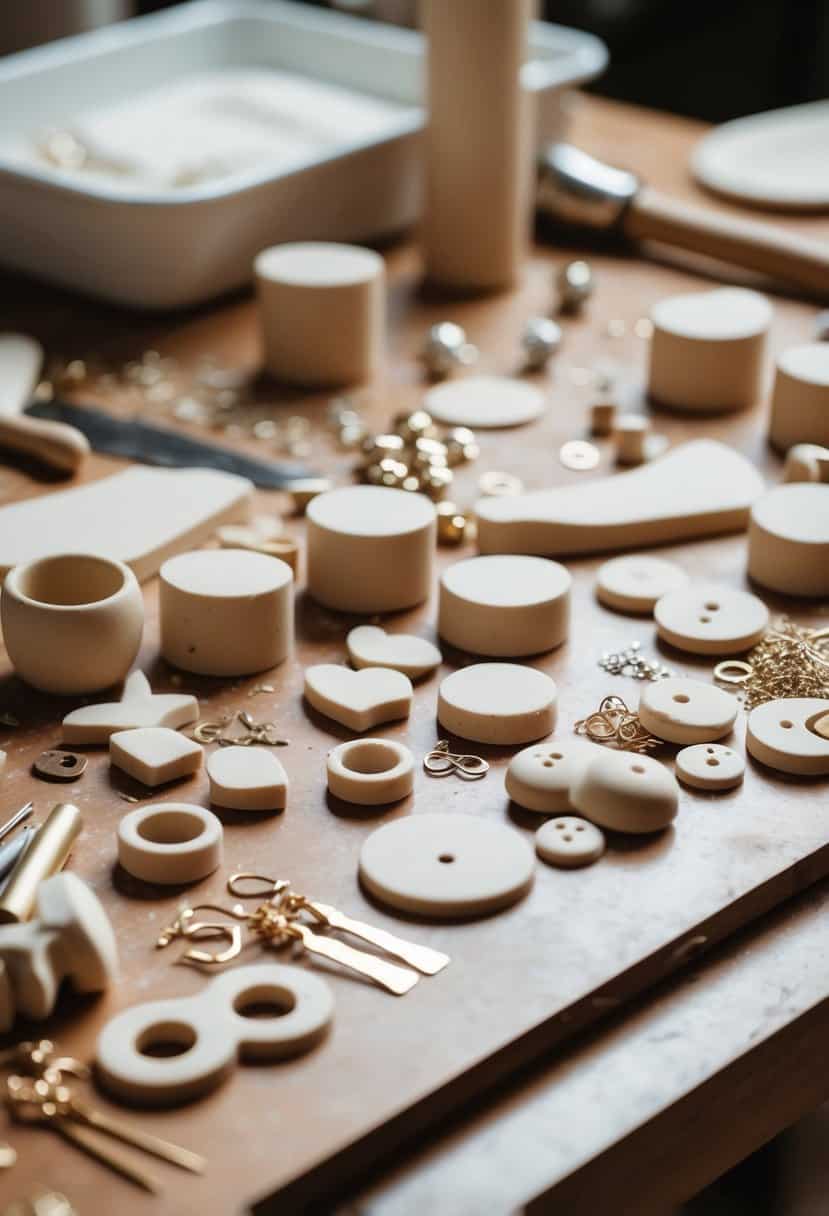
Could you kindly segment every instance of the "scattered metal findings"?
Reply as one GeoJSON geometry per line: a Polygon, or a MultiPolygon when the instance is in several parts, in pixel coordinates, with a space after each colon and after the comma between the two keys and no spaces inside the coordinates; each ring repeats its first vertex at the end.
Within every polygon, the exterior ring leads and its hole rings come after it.
{"type": "Polygon", "coordinates": [[[86,757],[72,752],[56,749],[49,749],[40,754],[33,764],[33,770],[36,776],[48,781],[71,782],[83,775],[88,762],[86,757]]]}
{"type": "Polygon", "coordinates": [[[521,340],[525,369],[529,371],[541,371],[561,346],[562,332],[560,327],[552,318],[542,317],[533,317],[526,323],[521,340]]]}
{"type": "Polygon", "coordinates": [[[484,497],[491,497],[517,495],[523,493],[524,485],[520,478],[509,473],[501,471],[490,470],[484,473],[479,477],[478,484],[479,493],[484,497]]]}
{"type": "Polygon", "coordinates": [[[574,729],[577,734],[586,736],[596,743],[626,750],[642,753],[660,746],[662,741],[653,736],[642,726],[637,713],[630,710],[622,699],[614,694],[602,699],[597,711],[574,723],[574,729]]]}
{"type": "Polygon", "coordinates": [[[564,313],[578,313],[595,290],[595,279],[590,264],[583,260],[576,260],[567,263],[559,269],[556,279],[560,311],[564,313]]]}
{"type": "Polygon", "coordinates": [[[797,625],[785,615],[774,621],[760,642],[749,651],[744,660],[724,660],[714,668],[714,680],[736,687],[747,711],[765,702],[782,698],[829,697],[829,626],[811,629],[797,625]]]}
{"type": "Polygon", "coordinates": [[[264,746],[279,747],[289,745],[290,740],[279,737],[275,723],[271,722],[257,723],[246,709],[233,714],[228,714],[218,721],[207,721],[198,723],[193,731],[193,738],[200,743],[205,744],[216,743],[221,746],[264,746]],[[237,720],[243,728],[242,732],[230,733],[228,727],[237,720]]]}
{"type": "Polygon", "coordinates": [[[8,820],[0,826],[0,841],[4,838],[17,826],[31,816],[34,810],[34,806],[33,802],[29,801],[8,820]]]}
{"type": "Polygon", "coordinates": [[[273,693],[275,690],[274,686],[270,684],[257,684],[247,693],[250,698],[258,695],[269,694],[273,693]]]}
{"type": "Polygon", "coordinates": [[[483,778],[489,770],[489,763],[483,758],[473,754],[456,754],[449,751],[448,740],[439,740],[433,749],[424,757],[423,768],[430,776],[443,777],[453,773],[467,780],[477,780],[483,778]]]}
{"type": "Polygon", "coordinates": [[[478,348],[468,341],[465,330],[460,326],[451,322],[441,322],[430,328],[420,353],[420,359],[430,376],[434,378],[443,378],[457,368],[474,364],[478,357],[478,348]]]}
{"type": "Polygon", "coordinates": [[[598,666],[609,674],[616,675],[629,676],[635,679],[653,681],[674,676],[674,672],[669,668],[657,660],[647,661],[640,652],[641,642],[635,641],[617,652],[604,652],[598,662],[598,666]]]}
{"type": "Polygon", "coordinates": [[[598,448],[590,442],[581,440],[571,440],[563,444],[559,451],[559,461],[566,468],[576,471],[586,471],[594,468],[599,464],[600,456],[598,448]]]}
{"type": "Polygon", "coordinates": [[[437,504],[437,538],[439,544],[449,546],[460,545],[465,540],[467,525],[467,517],[457,506],[454,502],[446,500],[437,504]]]}

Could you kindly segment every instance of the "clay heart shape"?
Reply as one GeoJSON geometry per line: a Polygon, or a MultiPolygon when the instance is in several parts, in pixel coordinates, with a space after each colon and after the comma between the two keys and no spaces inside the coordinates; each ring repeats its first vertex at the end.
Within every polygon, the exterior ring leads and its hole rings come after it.
{"type": "Polygon", "coordinates": [[[409,678],[398,671],[377,667],[358,671],[332,664],[320,664],[308,668],[305,673],[304,697],[313,708],[356,732],[362,732],[378,724],[408,717],[410,712],[413,692],[409,678]]]}
{"type": "Polygon", "coordinates": [[[414,635],[404,634],[389,635],[381,627],[365,625],[351,629],[346,642],[350,661],[355,668],[360,669],[381,667],[399,672],[412,679],[416,679],[433,670],[442,662],[441,652],[430,642],[414,635]]]}

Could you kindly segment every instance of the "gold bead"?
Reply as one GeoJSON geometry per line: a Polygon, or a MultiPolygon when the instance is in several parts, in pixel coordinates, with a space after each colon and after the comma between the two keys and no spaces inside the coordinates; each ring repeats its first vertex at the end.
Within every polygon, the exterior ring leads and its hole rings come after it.
{"type": "Polygon", "coordinates": [[[438,543],[444,545],[458,545],[462,543],[465,537],[467,519],[454,502],[447,500],[437,504],[437,533],[438,543]]]}
{"type": "Polygon", "coordinates": [[[414,442],[411,458],[411,463],[414,468],[443,467],[447,466],[447,449],[445,444],[441,441],[429,438],[419,438],[414,442]]]}
{"type": "Polygon", "coordinates": [[[442,500],[448,491],[453,481],[453,474],[448,468],[432,467],[423,475],[423,491],[435,502],[442,500]]]}
{"type": "Polygon", "coordinates": [[[471,462],[478,458],[480,451],[473,431],[466,427],[460,426],[449,429],[444,441],[446,446],[448,463],[453,466],[471,462]]]}
{"type": "Polygon", "coordinates": [[[422,489],[422,483],[420,477],[413,473],[411,473],[404,478],[400,488],[409,492],[420,492],[422,489]]]}
{"type": "Polygon", "coordinates": [[[421,437],[432,437],[438,432],[430,415],[425,410],[419,409],[412,412],[402,413],[395,416],[394,421],[394,432],[403,438],[405,442],[410,443],[421,437]]]}

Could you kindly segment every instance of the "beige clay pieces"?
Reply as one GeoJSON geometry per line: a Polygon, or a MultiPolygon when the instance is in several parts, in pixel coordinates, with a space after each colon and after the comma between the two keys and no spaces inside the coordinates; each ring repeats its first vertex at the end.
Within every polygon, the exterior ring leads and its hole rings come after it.
{"type": "Polygon", "coordinates": [[[442,654],[435,645],[427,640],[410,634],[392,634],[377,626],[364,625],[356,627],[349,632],[346,642],[350,662],[357,669],[383,667],[397,671],[416,681],[435,669],[442,661],[442,654]]]}
{"type": "Polygon", "coordinates": [[[676,776],[685,785],[705,791],[718,791],[730,789],[740,784],[743,780],[745,769],[745,762],[742,756],[733,749],[720,744],[710,743],[688,746],[676,755],[676,776]]]}
{"type": "Polygon", "coordinates": [[[230,809],[248,811],[272,811],[285,809],[288,793],[288,777],[280,760],[266,747],[232,746],[218,747],[207,760],[207,772],[210,784],[210,799],[212,804],[230,809]]]}
{"type": "Polygon", "coordinates": [[[217,676],[242,676],[267,670],[286,660],[293,651],[293,575],[289,564],[264,554],[245,550],[223,549],[183,553],[165,562],[160,571],[160,625],[162,654],[169,664],[194,673],[217,676]]]}
{"type": "Polygon", "coordinates": [[[784,351],[778,358],[772,395],[769,439],[774,446],[785,453],[794,444],[808,443],[829,447],[829,345],[825,342],[814,342],[793,347],[784,351]]]}
{"type": "Polygon", "coordinates": [[[556,814],[573,809],[570,794],[573,782],[594,754],[596,745],[581,739],[568,738],[533,744],[516,754],[510,762],[505,777],[506,792],[515,803],[528,810],[544,814],[556,814]]]}
{"type": "Polygon", "coordinates": [[[183,803],[161,803],[135,809],[123,817],[118,826],[118,861],[130,875],[147,882],[162,885],[174,885],[199,881],[215,871],[222,863],[223,828],[219,819],[209,811],[197,806],[183,803]]]}
{"type": "Polygon", "coordinates": [[[597,748],[597,753],[576,778],[571,795],[573,806],[592,822],[611,830],[633,834],[648,833],[666,828],[676,815],[678,806],[678,786],[673,774],[660,762],[648,756],[597,748]]]}
{"type": "Polygon", "coordinates": [[[639,718],[645,729],[658,738],[674,743],[691,744],[710,742],[721,738],[730,732],[736,719],[738,703],[732,695],[724,690],[706,682],[686,677],[670,677],[647,684],[642,690],[639,707],[639,718]]]}
{"type": "Polygon", "coordinates": [[[411,793],[414,785],[414,764],[411,750],[396,741],[369,738],[343,743],[329,754],[327,762],[327,781],[329,793],[347,802],[370,806],[397,802],[411,793]]]}
{"type": "Polygon", "coordinates": [[[169,727],[144,727],[116,732],[109,737],[110,762],[146,786],[153,787],[192,775],[201,767],[203,750],[199,744],[169,727]]]}
{"type": "Polygon", "coordinates": [[[809,443],[799,443],[790,447],[786,455],[782,479],[784,483],[798,482],[829,483],[829,448],[809,443]]]}
{"type": "Polygon", "coordinates": [[[432,571],[436,541],[436,509],[424,495],[383,487],[350,485],[315,497],[307,508],[308,589],[313,598],[326,607],[337,611],[363,613],[395,611],[415,606],[427,599],[432,589],[432,571]]]}
{"type": "Polygon", "coordinates": [[[140,671],[134,671],[126,678],[120,701],[83,706],[69,713],[63,720],[62,741],[68,744],[87,744],[106,743],[113,733],[143,727],[163,726],[178,729],[199,718],[199,708],[195,697],[185,694],[154,694],[145,675],[140,671]]]}
{"type": "Polygon", "coordinates": [[[551,866],[564,869],[585,867],[598,860],[605,851],[606,844],[604,835],[598,827],[586,820],[578,817],[566,816],[549,820],[535,832],[535,846],[538,857],[551,866]]]}
{"type": "Polygon", "coordinates": [[[454,672],[445,678],[440,685],[438,707],[438,720],[447,731],[464,739],[501,746],[527,743],[550,734],[555,726],[557,710],[557,690],[555,682],[546,674],[533,668],[509,663],[477,663],[454,672]]]}
{"type": "Polygon", "coordinates": [[[674,562],[664,559],[641,554],[632,554],[608,560],[599,568],[596,578],[596,596],[601,603],[618,611],[639,614],[651,613],[657,601],[664,595],[686,585],[690,579],[683,569],[674,562]]]}
{"type": "Polygon", "coordinates": [[[545,408],[545,396],[539,388],[514,378],[480,375],[445,382],[430,389],[424,397],[423,407],[434,420],[452,426],[464,426],[474,429],[499,429],[523,425],[540,417],[545,408]]]}
{"type": "Polygon", "coordinates": [[[751,593],[712,583],[692,582],[660,597],[653,610],[659,638],[673,646],[690,653],[706,655],[732,655],[749,649],[761,640],[769,624],[769,612],[762,600],[751,593]]]}
{"type": "Polygon", "coordinates": [[[739,410],[756,402],[762,393],[766,339],[772,316],[771,306],[763,295],[741,288],[721,288],[711,291],[666,297],[652,308],[653,335],[651,340],[648,392],[655,401],[678,410],[693,412],[739,410]]]}
{"type": "Polygon", "coordinates": [[[479,549],[483,553],[527,553],[550,556],[619,550],[745,529],[751,505],[763,491],[763,481],[752,464],[731,448],[715,440],[698,439],[676,447],[658,459],[630,471],[554,489],[506,497],[482,498],[476,504],[479,549]]]}
{"type": "Polygon", "coordinates": [[[534,872],[534,854],[522,835],[506,824],[464,814],[429,813],[406,816],[375,830],[363,844],[360,855],[359,877],[368,893],[385,905],[407,913],[436,918],[461,918],[485,915],[515,903],[531,888],[534,872]]]}
{"type": "Polygon", "coordinates": [[[753,581],[766,588],[785,594],[825,598],[829,593],[829,485],[804,483],[777,486],[760,499],[752,506],[748,542],[748,574],[753,581]]]}
{"type": "Polygon", "coordinates": [[[667,446],[667,440],[665,436],[652,433],[650,419],[644,415],[631,413],[617,416],[613,430],[616,463],[625,466],[633,466],[640,465],[663,454],[667,446]]]}
{"type": "Polygon", "coordinates": [[[572,580],[566,568],[557,562],[530,556],[496,555],[473,558],[453,564],[444,571],[440,584],[438,634],[451,645],[474,654],[507,658],[524,656],[552,650],[566,641],[570,620],[570,592],[572,580]]]}
{"type": "Polygon", "coordinates": [[[770,767],[786,773],[806,776],[829,775],[829,738],[826,731],[826,720],[829,713],[829,699],[804,697],[780,699],[766,702],[752,710],[748,718],[746,738],[747,751],[757,760],[770,767]]]}
{"type": "Polygon", "coordinates": [[[356,732],[361,732],[386,722],[407,718],[411,709],[413,691],[411,681],[400,672],[383,668],[369,668],[359,671],[332,664],[319,664],[306,669],[304,691],[305,698],[314,709],[356,732]]]}

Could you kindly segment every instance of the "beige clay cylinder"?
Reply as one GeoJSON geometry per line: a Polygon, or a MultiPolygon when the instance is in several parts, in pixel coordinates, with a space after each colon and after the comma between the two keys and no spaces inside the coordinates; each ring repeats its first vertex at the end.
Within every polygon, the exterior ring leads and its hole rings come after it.
{"type": "Polygon", "coordinates": [[[385,275],[383,259],[376,252],[359,246],[318,242],[302,242],[274,246],[259,253],[254,264],[266,367],[272,376],[282,381],[304,385],[334,386],[366,382],[376,373],[382,359],[385,334],[385,275]]]}
{"type": "Polygon", "coordinates": [[[293,576],[290,567],[279,559],[250,551],[218,549],[181,554],[166,561],[160,570],[160,616],[161,652],[168,663],[185,671],[211,676],[241,676],[266,670],[285,660],[293,650],[293,576]]]}
{"type": "Polygon", "coordinates": [[[435,506],[423,495],[390,488],[352,485],[317,496],[308,506],[307,556],[309,593],[322,605],[342,612],[371,613],[402,610],[423,602],[430,595],[436,536],[435,506]]]}
{"type": "Polygon", "coordinates": [[[534,137],[531,95],[521,87],[521,68],[524,61],[529,20],[534,0],[423,0],[422,23],[428,42],[428,126],[424,137],[426,153],[426,193],[422,237],[426,275],[433,281],[465,292],[510,287],[519,276],[528,238],[534,137]]]}
{"type": "Polygon", "coordinates": [[[769,439],[776,448],[786,453],[793,444],[809,443],[829,448],[829,343],[817,342],[797,346],[784,351],[778,358],[772,395],[769,439]]]}
{"type": "Polygon", "coordinates": [[[748,573],[751,579],[763,587],[789,595],[819,597],[829,596],[829,485],[806,483],[793,483],[777,486],[755,502],[751,510],[748,538],[748,573]]]}

